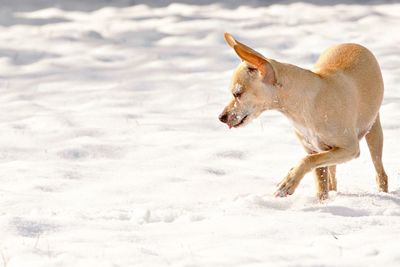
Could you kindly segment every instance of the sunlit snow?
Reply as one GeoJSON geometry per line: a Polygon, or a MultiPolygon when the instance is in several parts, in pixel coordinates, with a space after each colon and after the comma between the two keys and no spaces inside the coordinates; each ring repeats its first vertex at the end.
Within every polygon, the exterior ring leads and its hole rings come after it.
{"type": "Polygon", "coordinates": [[[15,267],[96,266],[230,266],[399,266],[400,208],[399,170],[400,98],[400,4],[374,1],[328,4],[334,1],[291,2],[245,1],[240,6],[237,1],[191,1],[187,4],[155,1],[2,0],[0,4],[0,180],[0,266],[15,267]],[[281,199],[273,198],[275,187],[304,154],[294,135],[289,121],[277,112],[268,112],[244,128],[229,130],[217,117],[232,96],[228,89],[232,72],[240,61],[223,40],[223,31],[229,31],[237,38],[270,58],[310,68],[325,48],[341,42],[355,42],[367,46],[376,56],[382,68],[386,89],[381,115],[385,138],[384,162],[389,178],[389,194],[377,193],[372,163],[363,140],[360,158],[338,167],[338,193],[331,193],[329,200],[322,204],[316,200],[312,174],[306,176],[293,196],[281,199]]]}

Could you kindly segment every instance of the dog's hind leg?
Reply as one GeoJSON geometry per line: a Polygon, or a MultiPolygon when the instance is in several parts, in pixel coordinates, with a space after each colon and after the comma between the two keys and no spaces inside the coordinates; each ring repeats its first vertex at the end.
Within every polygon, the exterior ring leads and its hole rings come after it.
{"type": "Polygon", "coordinates": [[[328,188],[329,186],[329,191],[337,191],[337,187],[336,172],[336,165],[333,165],[328,167],[329,180],[328,184],[329,182],[328,188]]]}
{"type": "Polygon", "coordinates": [[[317,196],[320,200],[324,200],[328,198],[329,180],[329,176],[328,167],[322,167],[314,169],[315,180],[316,186],[317,196]]]}
{"type": "Polygon", "coordinates": [[[381,192],[388,192],[388,178],[385,172],[382,161],[383,138],[383,134],[379,116],[379,113],[372,127],[365,137],[370,151],[371,156],[376,172],[376,179],[378,190],[381,192]]]}

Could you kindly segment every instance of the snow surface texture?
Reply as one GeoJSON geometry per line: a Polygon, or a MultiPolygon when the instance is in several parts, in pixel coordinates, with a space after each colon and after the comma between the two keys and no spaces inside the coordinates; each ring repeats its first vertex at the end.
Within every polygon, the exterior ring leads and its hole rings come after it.
{"type": "Polygon", "coordinates": [[[0,266],[14,267],[59,266],[302,266],[399,266],[400,208],[399,171],[400,85],[400,4],[376,2],[328,5],[323,2],[270,4],[263,1],[250,1],[247,6],[238,6],[231,2],[215,3],[211,1],[189,4],[151,1],[135,4],[131,1],[98,1],[2,0],[0,11],[0,158],[1,162],[0,213],[0,266]],[[313,175],[307,175],[293,196],[282,199],[273,198],[275,186],[304,154],[286,118],[275,112],[266,113],[246,128],[230,130],[216,119],[229,99],[228,88],[231,72],[240,61],[223,40],[224,30],[271,58],[309,68],[324,49],[333,44],[350,41],[364,44],[374,52],[382,67],[386,88],[381,114],[385,137],[384,161],[390,181],[390,194],[376,193],[373,167],[363,140],[360,158],[338,167],[338,191],[325,203],[316,202],[313,175]]]}

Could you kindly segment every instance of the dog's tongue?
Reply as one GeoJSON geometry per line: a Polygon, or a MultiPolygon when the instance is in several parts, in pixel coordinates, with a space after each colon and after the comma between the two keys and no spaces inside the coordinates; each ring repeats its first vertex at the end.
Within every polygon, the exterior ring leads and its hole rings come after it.
{"type": "Polygon", "coordinates": [[[228,125],[229,129],[231,129],[233,127],[230,125],[228,125]]]}

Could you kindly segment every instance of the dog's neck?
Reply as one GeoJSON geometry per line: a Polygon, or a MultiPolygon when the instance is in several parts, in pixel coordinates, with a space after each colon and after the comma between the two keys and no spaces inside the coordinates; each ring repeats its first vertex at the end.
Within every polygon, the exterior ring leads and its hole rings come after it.
{"type": "Polygon", "coordinates": [[[277,92],[277,105],[276,109],[288,117],[289,119],[298,124],[307,125],[306,119],[313,115],[314,107],[313,105],[315,98],[319,91],[323,86],[323,79],[315,73],[309,70],[303,69],[294,65],[282,63],[273,60],[272,64],[276,75],[277,84],[276,82],[277,92]]]}

